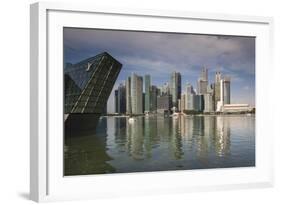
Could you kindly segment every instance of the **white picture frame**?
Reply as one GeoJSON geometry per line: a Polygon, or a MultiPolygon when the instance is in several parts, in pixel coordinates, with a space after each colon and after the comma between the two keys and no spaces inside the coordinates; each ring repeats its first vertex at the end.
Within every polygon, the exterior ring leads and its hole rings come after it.
{"type": "Polygon", "coordinates": [[[118,8],[98,8],[93,4],[53,3],[40,2],[31,5],[30,22],[30,93],[30,117],[31,121],[30,134],[30,198],[35,201],[45,201],[122,196],[146,194],[229,189],[273,186],[273,137],[268,130],[272,117],[266,108],[272,106],[267,90],[272,88],[270,82],[267,86],[263,86],[263,78],[269,78],[273,71],[272,61],[273,39],[273,19],[269,17],[263,17],[177,11],[165,11],[118,8]],[[168,31],[213,34],[242,35],[257,36],[256,53],[256,106],[258,107],[256,117],[256,166],[252,168],[241,168],[198,170],[174,171],[123,174],[64,177],[62,173],[62,127],[58,113],[62,113],[62,74],[63,70],[62,57],[62,30],[64,26],[75,27],[120,29],[129,30],[168,31]]]}

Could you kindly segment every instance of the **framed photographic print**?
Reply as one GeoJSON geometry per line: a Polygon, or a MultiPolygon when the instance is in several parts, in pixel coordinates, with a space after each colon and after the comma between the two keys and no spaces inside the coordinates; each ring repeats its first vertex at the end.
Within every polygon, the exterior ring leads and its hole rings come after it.
{"type": "Polygon", "coordinates": [[[266,108],[272,105],[267,91],[270,87],[270,76],[272,72],[272,19],[268,17],[259,17],[196,13],[180,11],[162,11],[115,8],[97,8],[93,5],[50,3],[36,3],[31,6],[31,177],[30,197],[34,201],[45,201],[135,195],[142,194],[179,192],[272,186],[273,180],[272,148],[273,140],[269,130],[271,117],[266,108]]]}

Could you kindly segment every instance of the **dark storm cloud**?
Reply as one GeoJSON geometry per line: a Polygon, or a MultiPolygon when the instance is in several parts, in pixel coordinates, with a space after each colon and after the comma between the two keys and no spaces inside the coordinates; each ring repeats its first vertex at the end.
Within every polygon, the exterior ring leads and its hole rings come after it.
{"type": "Polygon", "coordinates": [[[226,67],[230,70],[253,74],[254,72],[254,60],[255,56],[254,49],[255,42],[254,38],[240,37],[231,37],[219,36],[172,34],[153,33],[143,32],[132,32],[122,31],[114,32],[106,30],[67,29],[64,36],[66,49],[73,54],[69,60],[78,61],[80,57],[84,56],[88,54],[90,56],[102,51],[107,50],[122,62],[123,61],[130,63],[134,62],[134,65],[140,65],[149,64],[157,69],[159,66],[163,71],[167,65],[167,71],[172,67],[178,70],[193,70],[197,67],[201,67],[205,65],[213,69],[220,67],[226,67]],[[78,52],[80,55],[76,56],[78,52]]]}

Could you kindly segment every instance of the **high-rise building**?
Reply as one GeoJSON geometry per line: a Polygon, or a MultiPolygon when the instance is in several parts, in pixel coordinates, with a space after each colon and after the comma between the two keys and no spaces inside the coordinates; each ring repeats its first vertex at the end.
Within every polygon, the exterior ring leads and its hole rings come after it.
{"type": "Polygon", "coordinates": [[[151,110],[151,79],[150,75],[146,75],[144,76],[145,88],[145,106],[144,111],[146,112],[150,112],[151,110]]]}
{"type": "Polygon", "coordinates": [[[205,94],[207,93],[208,79],[208,69],[204,67],[203,68],[201,72],[201,74],[198,80],[198,94],[205,94]]]}
{"type": "Polygon", "coordinates": [[[108,100],[110,94],[121,69],[122,64],[105,52],[98,55],[74,64],[66,64],[64,71],[64,114],[65,132],[67,136],[73,135],[81,130],[95,130],[99,118],[103,112],[108,100]]]}
{"type": "Polygon", "coordinates": [[[131,77],[129,77],[131,76],[127,77],[125,87],[126,85],[126,112],[127,114],[131,114],[132,113],[131,98],[131,77]]]}
{"type": "Polygon", "coordinates": [[[204,110],[204,95],[200,95],[196,94],[195,96],[194,94],[194,110],[196,111],[200,111],[200,112],[204,110]]]}
{"type": "Polygon", "coordinates": [[[201,71],[201,76],[199,77],[203,80],[208,81],[208,69],[204,66],[201,71]]]}
{"type": "Polygon", "coordinates": [[[115,113],[118,113],[118,89],[114,91],[114,103],[115,113]]]}
{"type": "Polygon", "coordinates": [[[195,93],[193,87],[190,83],[187,83],[186,88],[186,98],[185,102],[186,100],[185,104],[186,104],[185,106],[186,110],[194,110],[194,97],[195,93]]]}
{"type": "Polygon", "coordinates": [[[143,114],[143,79],[142,77],[137,75],[133,73],[131,77],[131,98],[132,114],[143,114]]]}
{"type": "Polygon", "coordinates": [[[157,95],[158,97],[157,91],[157,87],[154,85],[152,85],[151,88],[151,102],[150,107],[152,112],[155,112],[157,109],[157,95]]]}
{"type": "Polygon", "coordinates": [[[189,94],[195,94],[195,92],[192,85],[189,83],[187,83],[186,86],[186,93],[189,94]]]}
{"type": "Polygon", "coordinates": [[[157,112],[162,113],[163,113],[163,111],[167,110],[167,112],[168,110],[169,112],[172,107],[172,99],[171,95],[165,95],[161,96],[158,96],[157,99],[157,112]]]}
{"type": "Polygon", "coordinates": [[[223,98],[224,104],[230,104],[230,78],[228,77],[224,77],[223,82],[222,80],[223,86],[223,98]]]}
{"type": "Polygon", "coordinates": [[[212,85],[208,85],[207,89],[207,93],[205,94],[204,95],[204,112],[214,112],[215,108],[214,99],[214,84],[210,84],[212,85]]]}
{"type": "Polygon", "coordinates": [[[186,94],[181,94],[181,96],[179,109],[182,113],[185,109],[186,111],[186,94]]]}
{"type": "Polygon", "coordinates": [[[126,88],[124,84],[120,84],[118,87],[117,98],[117,111],[115,112],[123,114],[126,113],[126,88]]]}
{"type": "Polygon", "coordinates": [[[225,79],[221,79],[220,84],[220,101],[217,102],[216,112],[217,111],[219,112],[222,111],[224,105],[226,104],[230,104],[230,78],[228,77],[223,78],[225,79]]]}
{"type": "Polygon", "coordinates": [[[221,74],[220,72],[216,72],[215,76],[214,91],[214,100],[215,110],[217,110],[217,105],[220,100],[221,92],[220,93],[221,89],[221,84],[220,86],[221,78],[221,74]]]}
{"type": "Polygon", "coordinates": [[[204,112],[209,112],[207,113],[212,112],[214,111],[214,102],[212,93],[208,93],[204,94],[204,112]]]}
{"type": "Polygon", "coordinates": [[[172,97],[172,103],[173,107],[179,108],[178,107],[178,99],[180,99],[181,95],[181,74],[178,72],[174,72],[171,74],[170,83],[170,93],[172,97]]]}
{"type": "Polygon", "coordinates": [[[168,82],[166,83],[162,86],[161,85],[160,91],[160,95],[169,95],[170,93],[170,87],[168,82]]]}

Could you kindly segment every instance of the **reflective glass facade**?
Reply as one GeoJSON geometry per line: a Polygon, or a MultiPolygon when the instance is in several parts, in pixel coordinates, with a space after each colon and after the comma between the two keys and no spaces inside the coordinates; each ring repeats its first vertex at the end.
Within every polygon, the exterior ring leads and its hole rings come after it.
{"type": "Polygon", "coordinates": [[[123,64],[120,63],[107,53],[105,52],[98,55],[88,59],[82,61],[76,64],[67,64],[64,75],[65,80],[64,81],[64,94],[65,96],[64,109],[65,114],[74,113],[94,113],[98,114],[103,112],[103,111],[118,75],[123,64]]]}
{"type": "Polygon", "coordinates": [[[88,131],[95,130],[101,114],[106,112],[107,102],[114,85],[123,64],[120,63],[107,53],[105,52],[75,64],[66,64],[64,72],[64,108],[65,136],[68,137],[76,136],[77,133],[88,131]]]}

